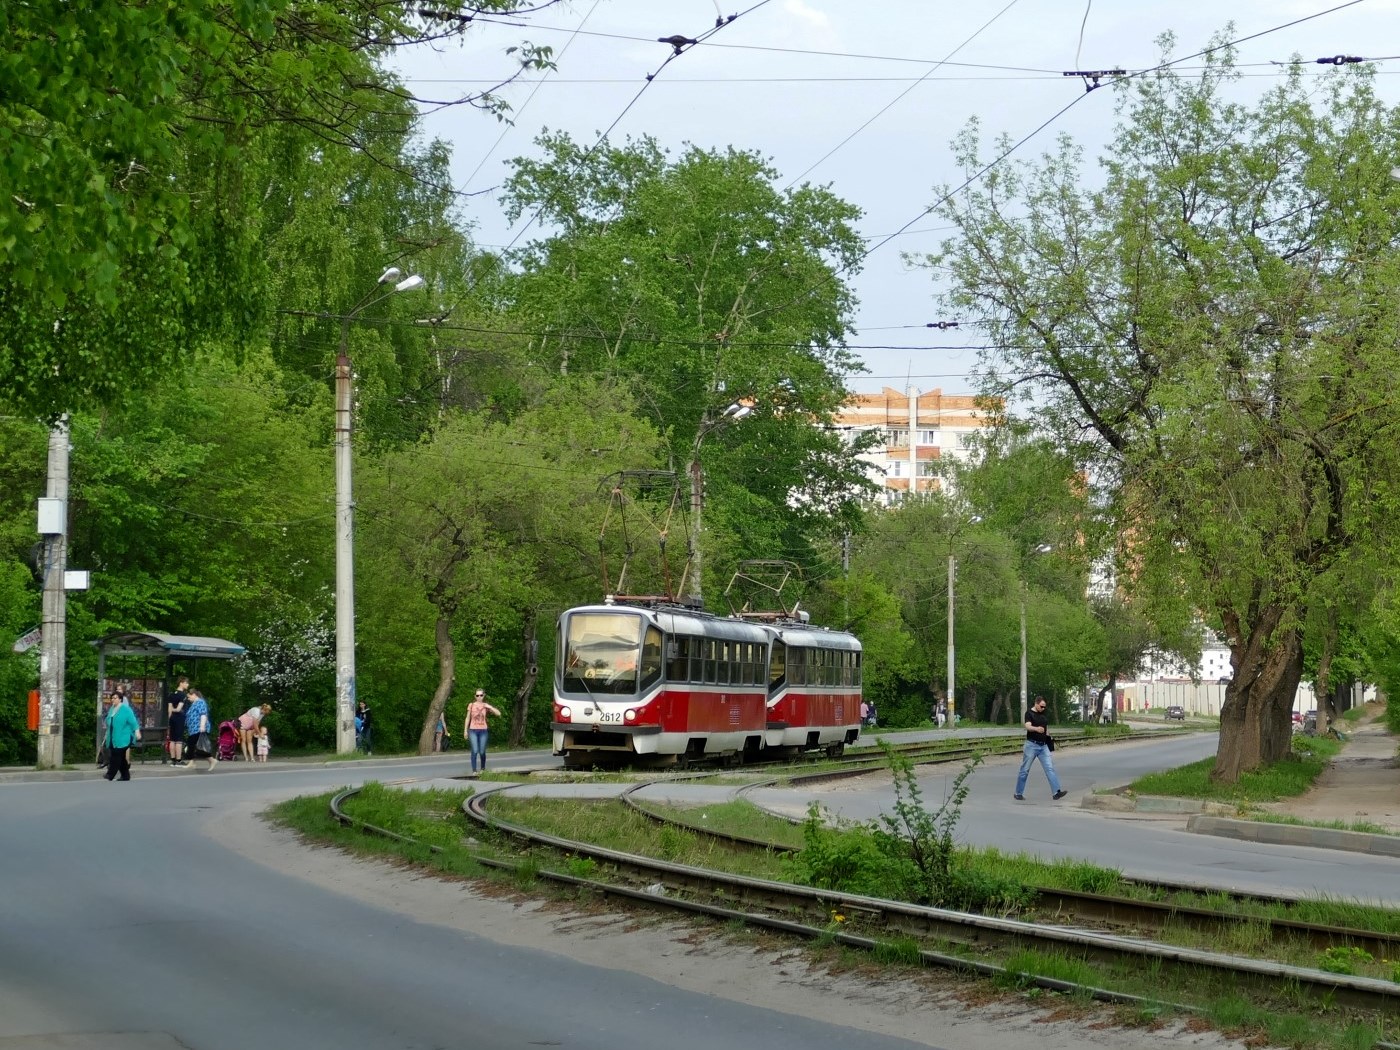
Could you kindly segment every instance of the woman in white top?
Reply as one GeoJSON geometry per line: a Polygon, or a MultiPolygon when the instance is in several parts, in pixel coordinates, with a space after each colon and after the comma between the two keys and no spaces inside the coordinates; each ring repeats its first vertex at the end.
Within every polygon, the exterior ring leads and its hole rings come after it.
{"type": "Polygon", "coordinates": [[[241,750],[245,760],[251,762],[255,760],[255,748],[259,728],[263,717],[270,712],[271,708],[267,703],[251,708],[240,716],[237,723],[241,750]]]}

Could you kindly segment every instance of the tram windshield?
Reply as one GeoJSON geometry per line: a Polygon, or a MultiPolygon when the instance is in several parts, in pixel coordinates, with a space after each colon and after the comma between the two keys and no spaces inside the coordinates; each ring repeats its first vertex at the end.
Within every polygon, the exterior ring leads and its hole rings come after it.
{"type": "Polygon", "coordinates": [[[569,615],[565,630],[561,685],[562,691],[595,694],[632,695],[636,693],[639,658],[641,654],[642,620],[635,614],[600,612],[577,612],[569,615]]]}

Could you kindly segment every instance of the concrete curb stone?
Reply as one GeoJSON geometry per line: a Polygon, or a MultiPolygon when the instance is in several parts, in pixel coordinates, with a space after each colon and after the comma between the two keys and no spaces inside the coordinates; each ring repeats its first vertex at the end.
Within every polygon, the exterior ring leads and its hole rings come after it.
{"type": "Polygon", "coordinates": [[[1262,843],[1301,846],[1358,852],[1382,856],[1400,857],[1400,836],[1383,835],[1337,829],[1230,819],[1202,814],[1191,816],[1187,823],[1187,832],[1262,843]]]}

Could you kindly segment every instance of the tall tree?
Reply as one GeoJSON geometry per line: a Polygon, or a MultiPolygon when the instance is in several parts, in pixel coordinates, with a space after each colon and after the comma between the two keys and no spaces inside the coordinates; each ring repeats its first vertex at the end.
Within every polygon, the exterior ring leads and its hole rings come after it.
{"type": "MultiPolygon", "coordinates": [[[[268,271],[258,241],[268,188],[257,169],[271,157],[300,170],[304,186],[318,155],[352,150],[391,168],[400,158],[381,149],[380,134],[405,135],[416,117],[411,95],[381,68],[385,56],[400,47],[462,34],[479,10],[509,11],[522,0],[436,3],[431,9],[407,2],[255,0],[99,0],[83,4],[6,4],[0,7],[0,271],[0,400],[50,415],[119,396],[126,387],[158,378],[202,339],[224,331],[243,332],[267,312],[268,271]]],[[[547,51],[527,46],[516,54],[522,68],[548,61],[547,51]]],[[[490,95],[459,100],[491,105],[490,95]]]]}
{"type": "MultiPolygon", "coordinates": [[[[843,377],[858,366],[843,344],[855,298],[840,274],[856,271],[863,245],[852,226],[859,212],[826,189],[805,184],[783,191],[771,166],[751,152],[687,148],[673,160],[649,137],[622,147],[586,150],[562,133],[541,137],[542,160],[518,159],[504,195],[508,216],[537,218],[547,233],[518,254],[522,273],[513,295],[514,310],[537,332],[536,357],[562,372],[613,378],[632,384],[640,407],[668,439],[672,466],[690,479],[692,509],[706,511],[702,549],[730,550],[738,557],[814,556],[809,539],[855,509],[851,496],[864,481],[832,431],[812,424],[829,423],[846,396],[843,377]],[[736,404],[749,409],[742,421],[725,414],[736,404]],[[707,490],[733,511],[713,506],[707,490]]],[[[705,568],[709,593],[724,580],[722,565],[705,568]]]]}
{"type": "MultiPolygon", "coordinates": [[[[431,749],[434,727],[454,692],[460,643],[467,638],[483,651],[509,646],[510,661],[520,670],[518,638],[531,629],[541,610],[553,610],[568,602],[586,578],[593,581],[587,597],[597,599],[596,541],[605,507],[597,492],[599,477],[619,468],[653,465],[656,439],[649,425],[629,414],[618,392],[586,380],[560,381],[534,405],[511,419],[497,420],[488,412],[454,415],[424,441],[383,457],[367,476],[361,490],[368,580],[358,595],[372,622],[378,617],[379,596],[412,581],[435,642],[437,675],[430,699],[400,695],[395,718],[416,728],[421,753],[431,749]]],[[[402,695],[404,682],[391,685],[402,695]]]]}
{"type": "MultiPolygon", "coordinates": [[[[1127,550],[1119,581],[1174,606],[1184,597],[1223,630],[1233,655],[1214,775],[1227,781],[1287,754],[1292,697],[1302,674],[1306,613],[1329,575],[1395,547],[1395,516],[1388,482],[1399,466],[1394,431],[1396,311],[1385,306],[1395,284],[1400,195],[1389,173],[1400,142],[1400,115],[1377,102],[1368,72],[1354,69],[1313,81],[1296,66],[1254,106],[1234,101],[1231,50],[1210,51],[1200,74],[1188,80],[1169,65],[1120,85],[1121,124],[1103,159],[1101,185],[1084,175],[1081,152],[1067,140],[1041,161],[996,167],[982,183],[939,206],[960,232],[933,261],[950,282],[949,305],[989,325],[988,374],[1035,401],[1038,421],[1092,465],[1090,479],[1112,495],[1127,550]]],[[[981,165],[975,128],[956,144],[960,161],[971,171],[981,165]]]]}

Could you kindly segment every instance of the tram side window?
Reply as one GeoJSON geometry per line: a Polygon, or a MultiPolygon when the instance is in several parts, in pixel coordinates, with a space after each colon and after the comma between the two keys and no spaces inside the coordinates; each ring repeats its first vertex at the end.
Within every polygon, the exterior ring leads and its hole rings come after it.
{"type": "Polygon", "coordinates": [[[759,683],[756,674],[756,655],[759,647],[754,643],[742,643],[743,657],[741,676],[741,683],[747,685],[753,685],[759,683]]]}
{"type": "Polygon", "coordinates": [[[689,668],[688,681],[695,683],[704,682],[704,649],[705,643],[703,639],[697,637],[687,639],[688,647],[688,664],[689,668]]]}
{"type": "Polygon", "coordinates": [[[770,692],[779,688],[785,684],[787,672],[786,663],[786,646],[784,642],[775,640],[772,644],[770,651],[768,665],[768,685],[770,692]]]}
{"type": "Polygon", "coordinates": [[[807,659],[807,651],[797,647],[791,647],[788,654],[788,674],[791,685],[796,686],[806,685],[807,659]]]}
{"type": "Polygon", "coordinates": [[[841,675],[840,684],[846,686],[851,686],[853,677],[853,653],[846,651],[839,653],[841,661],[841,675]]]}
{"type": "Polygon", "coordinates": [[[717,644],[718,653],[717,662],[717,684],[729,684],[730,680],[731,643],[727,641],[722,641],[717,644]]]}
{"type": "Polygon", "coordinates": [[[862,679],[862,653],[853,653],[855,662],[853,684],[859,686],[863,684],[862,679]]]}
{"type": "Polygon", "coordinates": [[[640,666],[641,676],[640,687],[645,690],[660,680],[662,669],[662,636],[660,630],[653,626],[648,626],[644,634],[640,666]]]}
{"type": "Polygon", "coordinates": [[[718,643],[713,639],[706,639],[703,643],[705,648],[704,671],[703,682],[713,684],[717,682],[717,653],[718,643]]]}
{"type": "Polygon", "coordinates": [[[688,662],[691,639],[684,636],[673,636],[670,640],[670,653],[666,669],[666,676],[669,681],[680,682],[687,681],[689,674],[688,662]]]}

